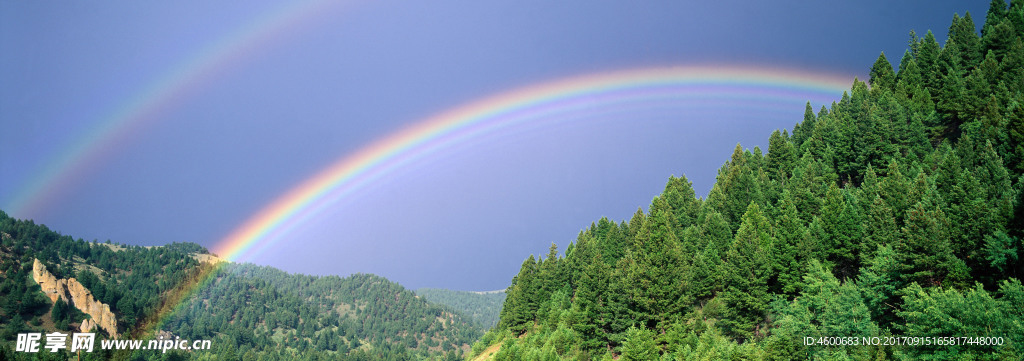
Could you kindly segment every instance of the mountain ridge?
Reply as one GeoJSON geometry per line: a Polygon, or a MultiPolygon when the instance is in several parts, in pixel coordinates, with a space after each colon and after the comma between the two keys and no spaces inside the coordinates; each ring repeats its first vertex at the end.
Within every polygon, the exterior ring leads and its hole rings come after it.
{"type": "MultiPolygon", "coordinates": [[[[16,220],[0,210],[0,310],[0,356],[25,355],[11,352],[16,333],[72,331],[75,324],[93,324],[74,307],[56,306],[31,276],[45,268],[55,282],[42,282],[50,290],[57,280],[79,284],[117,317],[116,331],[107,333],[146,339],[148,331],[193,340],[212,340],[214,349],[205,352],[226,360],[245,357],[284,359],[328,358],[346,360],[421,358],[457,359],[483,331],[457,311],[418,298],[412,291],[381,276],[360,273],[346,277],[292,274],[271,267],[225,262],[193,242],[149,247],[82,241],[53,231],[30,220],[16,220]],[[178,301],[168,295],[183,292],[186,297],[178,301]],[[150,324],[162,327],[149,330],[150,324]]],[[[100,351],[96,356],[104,359],[150,358],[141,350],[116,352],[100,351]]],[[[200,356],[204,352],[178,353],[180,357],[200,356]]],[[[75,306],[78,297],[71,296],[69,306],[75,306]]],[[[64,301],[55,293],[58,305],[64,301]]]]}

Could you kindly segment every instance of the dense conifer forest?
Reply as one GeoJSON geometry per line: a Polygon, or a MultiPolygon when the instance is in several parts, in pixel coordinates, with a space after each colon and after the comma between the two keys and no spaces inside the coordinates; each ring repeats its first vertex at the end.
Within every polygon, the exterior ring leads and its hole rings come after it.
{"type": "Polygon", "coordinates": [[[816,110],[808,102],[803,120],[790,131],[776,131],[769,136],[767,152],[737,146],[706,198],[697,198],[687,177],[671,177],[660,195],[626,222],[600,219],[581,232],[561,256],[554,244],[545,257],[528,257],[508,288],[499,325],[473,347],[474,355],[497,360],[863,360],[930,359],[1019,360],[1024,353],[1024,259],[1024,92],[1024,1],[993,0],[979,36],[972,15],[954,16],[944,45],[932,33],[910,34],[909,47],[894,63],[882,53],[871,67],[868,84],[857,80],[840,100],[816,110]],[[880,345],[820,345],[824,342],[858,342],[878,336],[880,345]],[[898,337],[928,338],[915,346],[898,337]],[[984,338],[952,341],[941,337],[984,338]],[[887,339],[903,344],[885,345],[887,339]]]}
{"type": "Polygon", "coordinates": [[[456,291],[444,289],[430,288],[422,288],[415,291],[420,296],[431,302],[448,306],[457,311],[472,318],[476,323],[487,330],[497,324],[500,312],[505,299],[505,292],[480,292],[456,291]]]}

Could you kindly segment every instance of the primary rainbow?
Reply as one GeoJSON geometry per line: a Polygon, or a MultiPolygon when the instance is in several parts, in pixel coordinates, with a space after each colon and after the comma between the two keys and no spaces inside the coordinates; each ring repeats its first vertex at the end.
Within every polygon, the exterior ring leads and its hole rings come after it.
{"type": "Polygon", "coordinates": [[[261,16],[218,39],[167,71],[115,108],[110,113],[94,122],[89,131],[57,154],[56,158],[50,161],[27,181],[25,185],[5,207],[12,214],[27,218],[44,208],[85,173],[96,166],[104,157],[118,150],[118,144],[128,140],[141,129],[159,119],[162,112],[172,109],[180,101],[221,73],[229,70],[233,64],[264,48],[274,45],[297,27],[310,22],[319,16],[329,12],[329,7],[348,4],[326,0],[295,0],[268,10],[261,16]]]}
{"type": "MultiPolygon", "coordinates": [[[[629,114],[633,111],[682,104],[689,106],[726,99],[732,107],[742,103],[753,103],[757,109],[771,111],[773,106],[794,107],[811,98],[824,102],[837,99],[852,81],[849,77],[791,70],[741,67],[686,66],[625,70],[573,77],[521,88],[474,101],[419,121],[375,141],[355,152],[344,156],[278,197],[213,246],[211,250],[225,260],[243,261],[280,240],[291,230],[326,208],[400,168],[423,162],[442,150],[452,150],[460,146],[473,146],[472,141],[498,134],[505,136],[524,129],[538,129],[568,122],[591,119],[596,115],[629,114]]],[[[170,292],[137,332],[144,335],[158,329],[198,292],[214,281],[218,272],[229,263],[218,263],[213,266],[200,268],[196,275],[170,292]]]]}
{"type": "Polygon", "coordinates": [[[281,239],[290,230],[324,209],[363,187],[401,167],[411,165],[442,149],[447,149],[487,135],[514,130],[518,127],[542,127],[549,123],[573,118],[576,113],[608,112],[621,108],[641,108],[675,102],[712,100],[722,97],[751,102],[784,103],[789,107],[815,97],[837,99],[853,80],[848,77],[792,70],[743,67],[686,66],[636,69],[580,76],[526,87],[478,100],[414,123],[405,128],[379,139],[355,152],[344,156],[274,200],[221,240],[212,250],[228,260],[245,260],[281,239]]]}

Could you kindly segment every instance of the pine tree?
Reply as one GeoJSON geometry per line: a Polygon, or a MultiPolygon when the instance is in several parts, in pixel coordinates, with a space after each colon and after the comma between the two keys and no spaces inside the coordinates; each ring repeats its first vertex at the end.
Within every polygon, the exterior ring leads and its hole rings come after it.
{"type": "Polygon", "coordinates": [[[793,201],[799,212],[802,219],[808,221],[821,213],[822,199],[829,184],[835,182],[836,176],[834,172],[825,162],[813,158],[810,152],[806,152],[799,161],[789,181],[786,185],[786,189],[792,194],[793,201]]]}
{"type": "Polygon", "coordinates": [[[906,267],[900,263],[899,258],[893,248],[887,245],[881,245],[873,252],[874,256],[867,260],[859,275],[857,280],[863,292],[865,303],[872,314],[872,319],[876,320],[881,327],[887,327],[897,322],[896,313],[900,304],[898,290],[902,289],[906,284],[902,275],[906,267]]]}
{"type": "Polygon", "coordinates": [[[984,24],[981,32],[983,38],[992,31],[992,28],[1001,22],[1006,16],[1006,4],[1005,0],[991,0],[989,7],[987,11],[984,24]]]}
{"type": "Polygon", "coordinates": [[[937,88],[939,75],[941,74],[938,68],[938,61],[940,53],[942,49],[931,31],[928,31],[923,39],[920,40],[915,58],[921,70],[921,75],[927,88],[937,88]]]}
{"type": "Polygon", "coordinates": [[[567,277],[565,277],[563,267],[559,267],[562,261],[558,256],[557,244],[552,243],[549,249],[549,253],[542,261],[538,263],[535,281],[538,292],[534,295],[535,301],[538,305],[547,300],[555,291],[563,288],[569,285],[567,277]]]}
{"type": "Polygon", "coordinates": [[[646,217],[642,209],[638,207],[637,211],[635,212],[633,216],[628,223],[627,232],[627,239],[634,239],[640,231],[642,226],[645,222],[646,217]]]}
{"type": "Polygon", "coordinates": [[[581,237],[577,243],[572,257],[567,256],[566,261],[579,265],[580,271],[572,277],[577,285],[573,299],[574,306],[578,311],[578,320],[571,326],[581,337],[581,345],[584,349],[595,350],[607,342],[607,329],[601,322],[611,317],[607,314],[607,307],[609,303],[609,284],[611,280],[611,269],[608,264],[604,262],[600,253],[589,237],[581,237]]]}
{"type": "Polygon", "coordinates": [[[864,302],[859,288],[852,282],[841,283],[827,268],[815,261],[811,261],[808,274],[804,278],[804,286],[800,296],[794,303],[796,307],[806,307],[813,316],[812,321],[824,336],[845,335],[857,337],[865,337],[877,335],[878,328],[871,320],[868,306],[864,302]]]}
{"type": "Polygon", "coordinates": [[[746,339],[754,336],[754,329],[763,319],[767,307],[764,301],[768,294],[768,281],[772,274],[772,259],[771,250],[775,241],[772,236],[773,230],[757,204],[751,204],[742,219],[734,241],[726,253],[721,272],[726,284],[720,295],[726,306],[723,316],[719,323],[726,333],[738,339],[746,339]]]}
{"type": "Polygon", "coordinates": [[[608,290],[607,304],[604,308],[601,325],[607,338],[607,342],[610,347],[615,347],[621,344],[624,340],[626,336],[626,330],[636,323],[628,295],[630,291],[635,285],[629,284],[628,278],[625,276],[631,266],[632,257],[624,257],[619,259],[611,275],[608,290]]]}
{"type": "Polygon", "coordinates": [[[863,229],[861,217],[852,197],[846,190],[841,190],[833,184],[829,188],[822,211],[821,222],[825,238],[821,240],[826,259],[834,263],[836,270],[844,279],[854,275],[858,264],[859,256],[857,251],[861,248],[863,229]]]}
{"type": "Polygon", "coordinates": [[[730,224],[732,229],[736,229],[739,225],[741,217],[750,203],[761,203],[762,197],[760,185],[756,180],[755,168],[748,164],[753,156],[748,156],[748,152],[744,152],[741,145],[737,144],[732,155],[731,160],[720,168],[714,187],[708,197],[707,202],[723,215],[730,224]]]}
{"type": "MultiPolygon", "coordinates": [[[[900,328],[907,334],[926,336],[949,336],[965,334],[979,335],[976,337],[989,337],[1006,334],[1019,339],[1020,324],[1004,312],[1004,302],[993,297],[979,285],[962,293],[954,288],[935,287],[926,289],[917,284],[912,284],[903,291],[904,308],[898,313],[904,321],[900,328]]],[[[908,357],[919,358],[930,357],[941,358],[989,356],[1008,351],[1001,347],[981,345],[923,345],[907,349],[908,357]]]]}
{"type": "MultiPolygon", "coordinates": [[[[609,265],[613,265],[624,255],[627,244],[627,230],[628,226],[624,224],[620,225],[610,221],[606,218],[602,218],[598,223],[595,229],[594,237],[598,242],[598,247],[605,263],[609,265]]],[[[642,217],[642,211],[638,210],[638,212],[642,217]]]]}
{"type": "Polygon", "coordinates": [[[769,138],[769,148],[766,163],[766,170],[770,179],[778,181],[784,181],[788,179],[796,162],[796,156],[795,149],[788,139],[784,137],[780,131],[775,130],[769,138]]]}
{"type": "Polygon", "coordinates": [[[642,325],[639,327],[632,326],[627,330],[625,342],[623,343],[621,356],[618,360],[625,361],[644,361],[657,360],[659,356],[659,351],[655,342],[655,334],[642,325]]]}
{"type": "Polygon", "coordinates": [[[722,257],[732,243],[733,236],[728,224],[723,217],[709,206],[704,206],[699,217],[699,226],[688,229],[691,234],[686,237],[703,241],[703,246],[694,251],[691,286],[693,296],[698,299],[708,299],[716,292],[721,290],[723,283],[722,274],[718,271],[721,265],[722,257]]]}
{"type": "Polygon", "coordinates": [[[959,47],[952,43],[952,39],[942,51],[936,64],[937,74],[939,80],[935,87],[934,97],[936,104],[936,108],[942,118],[940,137],[956,140],[959,136],[961,124],[966,120],[966,104],[965,69],[959,47]]]}
{"type": "Polygon", "coordinates": [[[966,265],[959,259],[954,256],[950,243],[949,222],[944,212],[940,209],[929,198],[915,204],[907,213],[906,223],[902,230],[902,242],[897,244],[896,249],[900,263],[908,267],[904,274],[907,279],[929,286],[950,285],[960,284],[967,275],[966,265]]]}
{"type": "Polygon", "coordinates": [[[775,259],[773,263],[776,267],[777,279],[773,292],[780,293],[794,294],[801,288],[803,271],[806,267],[808,260],[818,253],[817,243],[811,241],[810,235],[799,216],[788,190],[783,192],[777,208],[781,211],[779,217],[775,219],[776,238],[774,247],[775,259]]]}
{"type": "Polygon", "coordinates": [[[1006,131],[1008,152],[1006,162],[1006,167],[1011,170],[1017,175],[1024,173],[1024,107],[1016,107],[1006,115],[1006,131]]]}
{"type": "Polygon", "coordinates": [[[537,267],[537,263],[532,255],[522,264],[519,274],[513,278],[512,282],[506,292],[506,299],[500,315],[501,322],[500,327],[507,328],[519,333],[522,333],[529,329],[528,323],[535,319],[538,306],[535,295],[538,293],[538,288],[535,282],[537,267]]]}
{"type": "Polygon", "coordinates": [[[919,87],[924,84],[921,72],[917,62],[913,57],[909,51],[904,53],[899,66],[899,71],[896,75],[896,81],[901,83],[905,86],[910,87],[910,86],[919,87]]]}
{"type": "Polygon", "coordinates": [[[884,172],[886,176],[879,181],[878,194],[881,199],[891,208],[897,224],[900,227],[903,223],[904,215],[912,203],[909,197],[911,192],[911,180],[906,177],[898,161],[892,160],[884,172]]]}
{"type": "Polygon", "coordinates": [[[69,313],[69,306],[62,298],[58,298],[54,303],[51,312],[51,317],[54,323],[59,323],[57,322],[63,321],[67,324],[69,313]]]}
{"type": "Polygon", "coordinates": [[[689,259],[683,256],[680,243],[672,229],[673,217],[671,208],[663,198],[657,196],[652,203],[650,213],[626,257],[625,282],[632,286],[626,291],[632,306],[634,319],[642,325],[663,333],[671,323],[670,316],[678,313],[684,305],[689,305],[690,296],[684,292],[688,285],[689,259]]]}
{"type": "Polygon", "coordinates": [[[990,25],[986,20],[985,34],[982,39],[982,48],[987,53],[992,53],[996,61],[1002,61],[1013,45],[1015,41],[1019,39],[1019,35],[1014,33],[1014,30],[1010,20],[1004,17],[1001,21],[997,21],[990,25]]]}
{"type": "Polygon", "coordinates": [[[864,221],[865,239],[858,251],[862,260],[871,258],[878,247],[885,245],[890,246],[896,244],[899,230],[892,208],[879,196],[875,195],[871,203],[867,205],[867,209],[864,221]]]}
{"type": "MultiPolygon", "coordinates": [[[[793,129],[792,140],[796,149],[800,149],[802,145],[811,135],[814,129],[817,116],[815,114],[810,102],[806,102],[803,120],[802,122],[795,125],[793,129]]],[[[769,148],[769,154],[771,151],[769,148]]]]}
{"type": "Polygon", "coordinates": [[[885,90],[892,90],[895,85],[895,75],[891,63],[886,58],[884,53],[881,53],[872,67],[869,74],[870,77],[869,82],[874,93],[877,88],[878,91],[885,90]]]}
{"type": "Polygon", "coordinates": [[[976,26],[971,17],[968,11],[962,18],[955,14],[948,33],[948,41],[952,41],[956,44],[961,60],[963,66],[968,68],[973,67],[980,62],[982,55],[981,39],[976,32],[976,26]]]}
{"type": "Polygon", "coordinates": [[[693,224],[696,220],[697,215],[700,209],[701,202],[696,197],[695,192],[692,187],[692,183],[684,175],[678,178],[671,176],[663,192],[663,197],[671,208],[679,231],[693,224]]]}
{"type": "Polygon", "coordinates": [[[985,239],[983,248],[981,249],[984,265],[987,270],[981,277],[989,281],[997,279],[1009,273],[1009,271],[1016,269],[1021,259],[1024,243],[1003,231],[998,231],[991,235],[987,235],[985,239]]]}

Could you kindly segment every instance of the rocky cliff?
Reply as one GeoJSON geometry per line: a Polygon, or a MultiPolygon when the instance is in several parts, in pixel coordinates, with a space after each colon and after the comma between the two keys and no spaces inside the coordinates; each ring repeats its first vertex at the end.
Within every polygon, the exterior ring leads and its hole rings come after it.
{"type": "Polygon", "coordinates": [[[117,321],[109,306],[100,302],[94,298],[90,291],[74,278],[66,279],[58,279],[48,271],[44,265],[36,258],[33,265],[33,278],[41,287],[43,292],[55,303],[58,298],[63,300],[91,317],[91,320],[87,320],[79,327],[83,332],[87,332],[96,327],[106,331],[112,338],[117,338],[117,321]]]}

